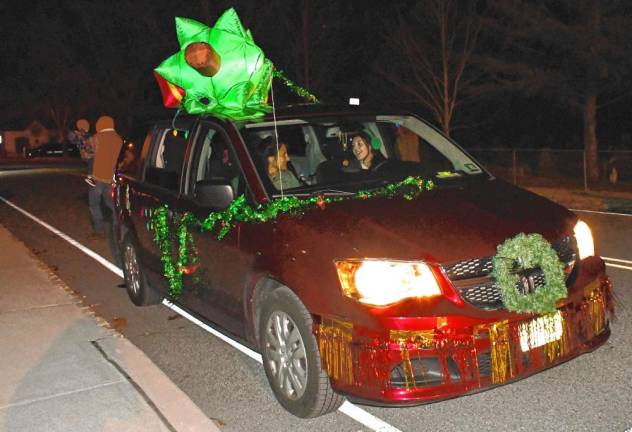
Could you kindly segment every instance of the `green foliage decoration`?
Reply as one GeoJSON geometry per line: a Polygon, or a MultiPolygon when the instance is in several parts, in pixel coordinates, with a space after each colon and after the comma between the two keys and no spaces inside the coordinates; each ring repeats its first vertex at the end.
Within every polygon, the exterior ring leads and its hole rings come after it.
{"type": "Polygon", "coordinates": [[[292,92],[298,96],[303,98],[313,103],[320,103],[316,96],[312,94],[307,90],[299,86],[288,78],[287,78],[282,70],[276,69],[276,66],[273,70],[273,77],[278,79],[284,83],[292,92]]]}
{"type": "Polygon", "coordinates": [[[260,223],[273,220],[283,214],[298,216],[316,208],[324,210],[328,204],[349,200],[363,200],[382,197],[389,198],[400,196],[407,200],[413,200],[421,193],[432,189],[434,185],[432,181],[412,176],[398,182],[392,183],[376,189],[360,191],[354,194],[339,196],[318,195],[308,198],[301,198],[294,196],[286,196],[272,200],[270,202],[253,207],[247,203],[244,195],[240,195],[223,211],[211,212],[204,220],[200,220],[190,213],[180,215],[172,212],[167,205],[156,208],[148,214],[148,229],[153,231],[153,239],[159,247],[164,268],[163,273],[169,283],[169,295],[176,300],[181,295],[183,286],[183,274],[197,264],[197,256],[190,229],[195,228],[203,232],[216,232],[217,239],[221,240],[239,223],[260,223]],[[175,228],[172,233],[171,226],[175,228]]]}
{"type": "Polygon", "coordinates": [[[505,306],[509,311],[535,313],[547,313],[556,311],[556,301],[567,296],[563,266],[558,256],[548,241],[539,234],[527,234],[521,233],[497,246],[497,253],[493,259],[493,269],[492,273],[505,306]],[[516,289],[516,284],[520,281],[519,271],[536,267],[540,267],[544,274],[545,282],[543,286],[531,293],[523,294],[516,289]],[[519,269],[515,268],[515,262],[519,263],[519,269]]]}

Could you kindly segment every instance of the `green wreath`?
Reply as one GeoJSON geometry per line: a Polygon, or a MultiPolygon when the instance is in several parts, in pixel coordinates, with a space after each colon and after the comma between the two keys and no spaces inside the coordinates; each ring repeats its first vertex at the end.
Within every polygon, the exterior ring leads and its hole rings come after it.
{"type": "Polygon", "coordinates": [[[494,257],[492,275],[496,279],[496,284],[506,309],[510,311],[540,313],[555,312],[557,300],[567,295],[563,266],[558,256],[548,241],[539,234],[527,234],[521,233],[497,246],[497,253],[494,257]],[[519,271],[538,267],[544,272],[545,285],[534,291],[533,293],[523,294],[516,289],[516,285],[520,278],[519,271]],[[516,272],[515,265],[517,260],[520,264],[520,268],[516,272]]]}

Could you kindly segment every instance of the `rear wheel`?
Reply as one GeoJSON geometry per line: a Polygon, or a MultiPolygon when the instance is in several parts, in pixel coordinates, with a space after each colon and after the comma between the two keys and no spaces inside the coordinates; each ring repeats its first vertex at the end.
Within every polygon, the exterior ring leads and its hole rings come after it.
{"type": "Polygon", "coordinates": [[[320,355],[317,342],[312,331],[313,321],[310,314],[297,296],[289,288],[282,287],[270,293],[263,301],[260,317],[259,336],[265,372],[276,398],[284,408],[294,415],[304,418],[316,417],[336,410],[343,403],[344,398],[333,391],[328,375],[322,370],[320,355]]]}
{"type": "Polygon", "coordinates": [[[142,306],[156,304],[162,300],[162,296],[147,283],[142,267],[138,259],[137,248],[134,241],[127,235],[122,248],[124,276],[127,292],[132,302],[138,306],[142,306]]]}

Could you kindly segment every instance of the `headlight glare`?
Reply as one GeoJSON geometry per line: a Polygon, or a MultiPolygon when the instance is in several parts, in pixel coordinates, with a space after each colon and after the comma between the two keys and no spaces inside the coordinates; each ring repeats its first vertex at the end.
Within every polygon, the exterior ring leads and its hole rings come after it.
{"type": "Polygon", "coordinates": [[[337,261],[336,266],[343,293],[349,297],[354,298],[363,303],[376,306],[386,306],[397,302],[403,299],[413,297],[432,297],[441,295],[441,290],[429,266],[422,262],[390,261],[385,260],[363,259],[351,260],[337,261]]]}
{"type": "Polygon", "coordinates": [[[574,232],[578,248],[579,258],[582,259],[594,255],[595,251],[593,237],[590,229],[588,225],[584,222],[580,220],[577,223],[574,228],[574,232]]]}

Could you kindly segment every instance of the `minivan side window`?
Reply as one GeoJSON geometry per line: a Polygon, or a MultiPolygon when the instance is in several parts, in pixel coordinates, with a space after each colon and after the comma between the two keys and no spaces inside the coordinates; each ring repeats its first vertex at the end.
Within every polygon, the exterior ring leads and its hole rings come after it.
{"type": "Polygon", "coordinates": [[[191,196],[196,196],[196,186],[202,182],[209,184],[230,184],[235,195],[239,192],[241,172],[228,138],[222,131],[211,126],[204,125],[198,134],[194,150],[193,163],[191,167],[189,192],[191,196]]]}
{"type": "Polygon", "coordinates": [[[141,150],[148,145],[151,138],[151,133],[148,133],[145,139],[142,143],[132,139],[128,139],[124,140],[117,162],[117,172],[132,178],[137,178],[141,159],[141,150]]]}
{"type": "Polygon", "coordinates": [[[145,182],[168,189],[172,191],[178,191],[182,172],[187,143],[188,130],[167,128],[158,131],[158,135],[152,150],[148,156],[147,167],[145,173],[145,182]]]}

